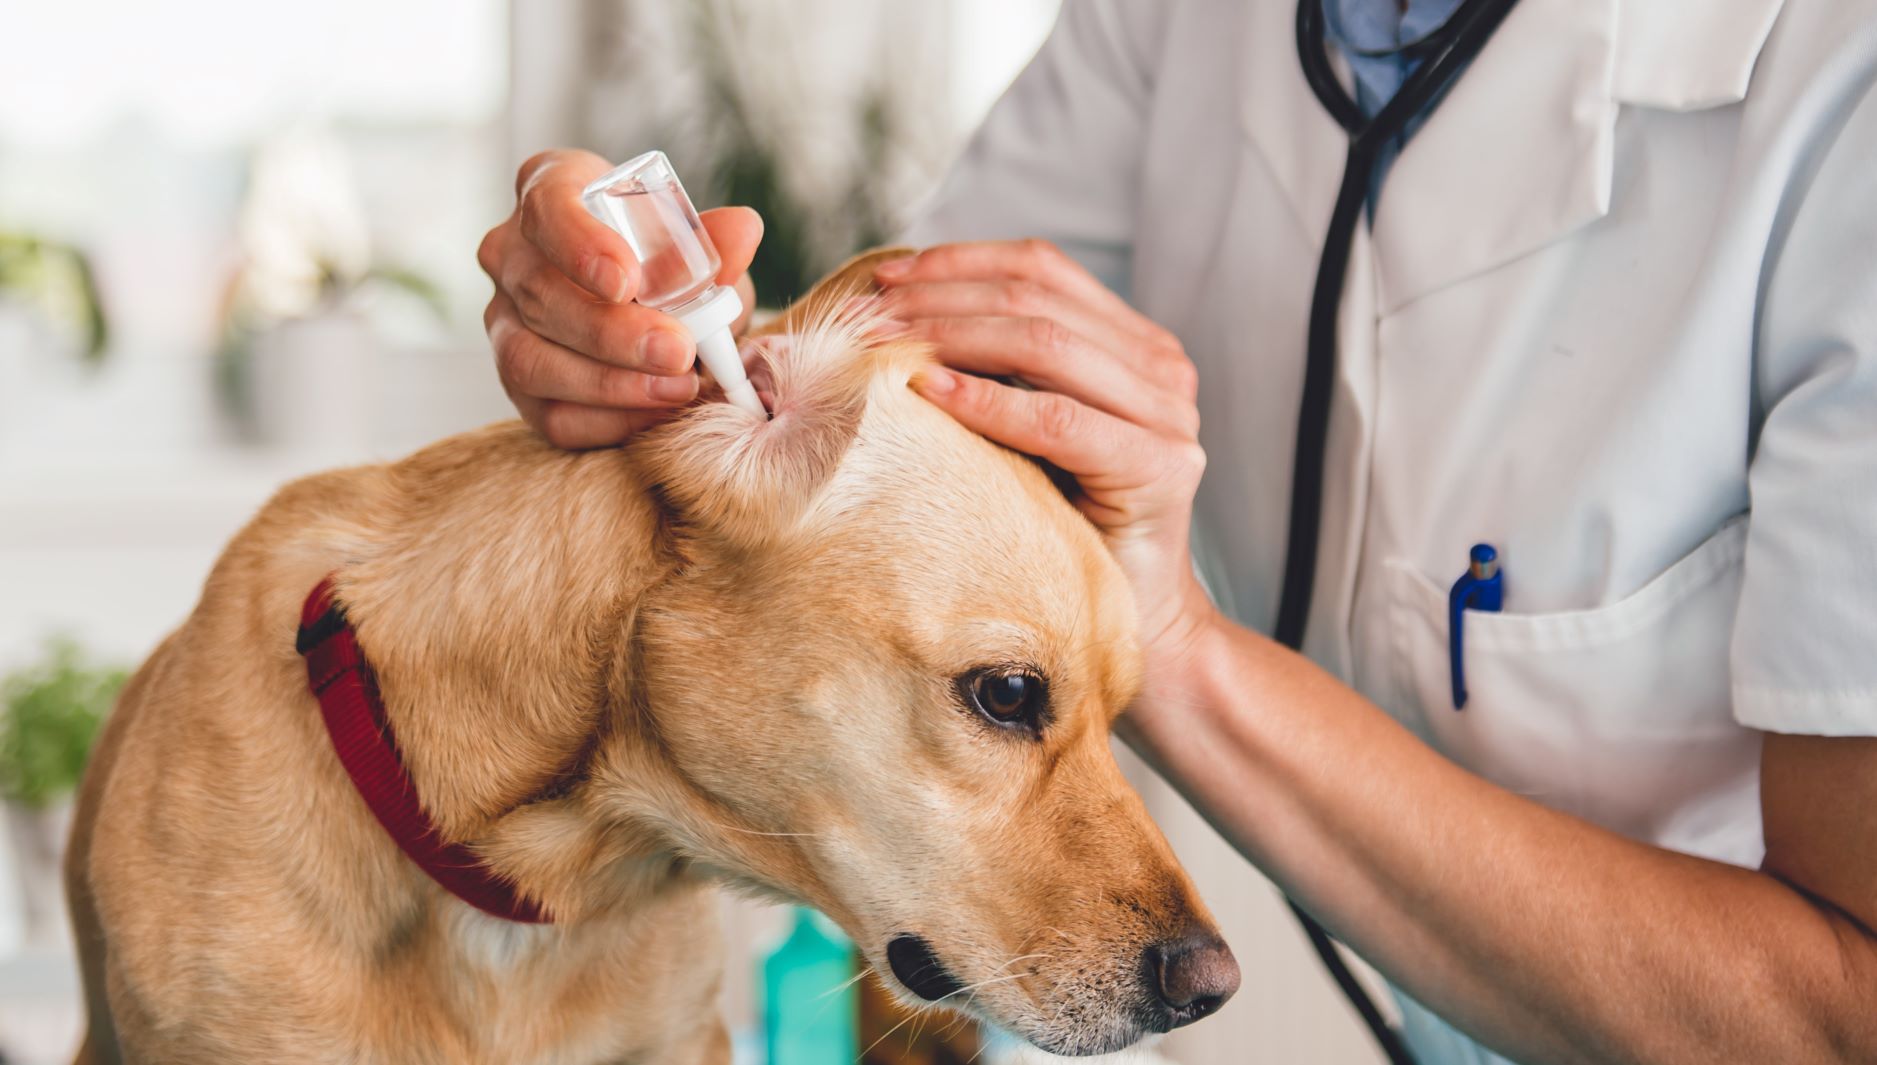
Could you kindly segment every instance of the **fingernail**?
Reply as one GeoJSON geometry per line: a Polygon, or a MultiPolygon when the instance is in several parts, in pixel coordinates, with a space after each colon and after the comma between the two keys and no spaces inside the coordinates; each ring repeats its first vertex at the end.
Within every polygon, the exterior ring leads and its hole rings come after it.
{"type": "Polygon", "coordinates": [[[627,275],[625,269],[618,262],[604,255],[595,255],[588,259],[584,270],[586,282],[594,294],[619,302],[624,300],[627,286],[627,275]]]}
{"type": "Polygon", "coordinates": [[[694,397],[698,387],[698,378],[693,374],[678,376],[653,378],[648,385],[648,393],[653,399],[670,402],[685,402],[694,397]]]}
{"type": "Polygon", "coordinates": [[[917,371],[911,382],[917,390],[928,395],[943,395],[954,391],[958,383],[957,374],[943,367],[929,366],[917,371]]]}
{"type": "Polygon", "coordinates": [[[690,368],[692,360],[692,347],[685,339],[667,329],[655,329],[643,336],[639,344],[639,356],[642,368],[650,372],[680,373],[690,368]]]}
{"type": "Polygon", "coordinates": [[[880,279],[891,280],[903,277],[911,271],[914,263],[915,256],[905,256],[881,263],[876,267],[874,276],[880,279]]]}

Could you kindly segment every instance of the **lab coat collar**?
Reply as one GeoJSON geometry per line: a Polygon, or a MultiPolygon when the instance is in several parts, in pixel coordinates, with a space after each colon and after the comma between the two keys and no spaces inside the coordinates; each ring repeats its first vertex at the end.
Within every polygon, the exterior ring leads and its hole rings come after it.
{"type": "Polygon", "coordinates": [[[1622,104],[1672,111],[1693,111],[1735,103],[1745,99],[1753,68],[1785,0],[1620,0],[1613,95],[1622,104]]]}
{"type": "MultiPolygon", "coordinates": [[[[1375,212],[1373,230],[1378,313],[1386,315],[1427,294],[1523,256],[1603,216],[1609,209],[1618,105],[1690,111],[1740,101],[1782,0],[1520,0],[1495,35],[1393,164],[1375,212]]],[[[1348,139],[1310,93],[1294,48],[1293,5],[1275,0],[1250,6],[1247,70],[1241,87],[1240,116],[1245,132],[1289,198],[1310,244],[1318,250],[1336,195],[1348,139]],[[1272,41],[1282,41],[1282,61],[1272,62],[1272,41]]]]}

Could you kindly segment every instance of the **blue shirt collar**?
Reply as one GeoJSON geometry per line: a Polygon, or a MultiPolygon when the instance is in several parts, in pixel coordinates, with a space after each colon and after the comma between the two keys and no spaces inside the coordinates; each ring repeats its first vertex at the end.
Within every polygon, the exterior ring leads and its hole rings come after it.
{"type": "Polygon", "coordinates": [[[1416,64],[1400,53],[1381,55],[1364,55],[1360,52],[1392,52],[1420,40],[1438,29],[1457,9],[1463,0],[1410,0],[1404,13],[1399,0],[1323,0],[1326,30],[1331,41],[1339,46],[1355,78],[1356,102],[1371,117],[1395,95],[1416,64]]]}

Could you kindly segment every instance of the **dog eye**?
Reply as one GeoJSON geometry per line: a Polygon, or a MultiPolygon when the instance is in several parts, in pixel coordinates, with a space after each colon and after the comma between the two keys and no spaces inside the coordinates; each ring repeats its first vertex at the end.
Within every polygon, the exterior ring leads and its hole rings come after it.
{"type": "Polygon", "coordinates": [[[979,713],[998,725],[1040,728],[1047,701],[1045,680],[1033,672],[1001,668],[972,671],[960,678],[959,685],[965,700],[979,713]]]}

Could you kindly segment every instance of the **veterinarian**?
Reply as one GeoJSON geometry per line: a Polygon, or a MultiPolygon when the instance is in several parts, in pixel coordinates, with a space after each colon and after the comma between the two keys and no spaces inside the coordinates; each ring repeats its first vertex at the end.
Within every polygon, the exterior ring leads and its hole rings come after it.
{"type": "MultiPolygon", "coordinates": [[[[1860,0],[1302,0],[1068,0],[1053,36],[990,116],[908,240],[930,249],[878,269],[891,309],[950,365],[916,386],[967,425],[1077,475],[1082,504],[1134,582],[1149,679],[1123,730],[1252,861],[1394,983],[1404,1015],[1397,1061],[1877,1062],[1877,411],[1877,2],[1860,0]],[[1282,597],[1306,654],[1280,646],[1282,597]],[[1038,389],[1023,392],[978,375],[1015,375],[1038,389]]],[[[637,267],[576,200],[604,160],[560,151],[523,167],[516,216],[489,234],[481,256],[497,287],[487,319],[503,380],[524,416],[557,445],[613,445],[695,395],[691,344],[671,320],[629,304],[637,267]]],[[[708,216],[730,280],[740,279],[761,232],[752,212],[728,208],[708,216]]]]}

